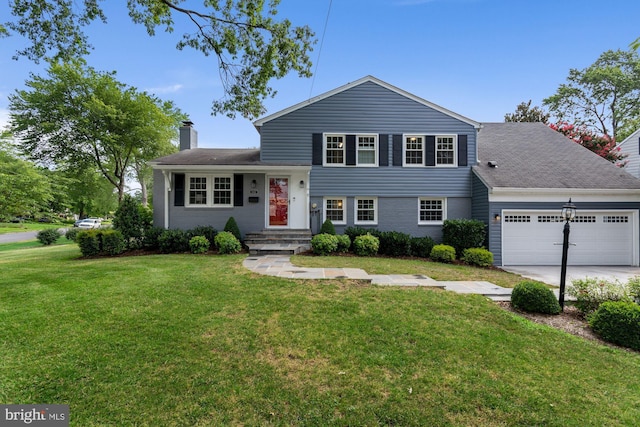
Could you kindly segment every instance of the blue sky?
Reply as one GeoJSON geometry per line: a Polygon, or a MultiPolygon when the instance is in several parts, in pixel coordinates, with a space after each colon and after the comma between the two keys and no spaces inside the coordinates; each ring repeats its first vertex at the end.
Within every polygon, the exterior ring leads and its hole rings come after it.
{"type": "MultiPolygon", "coordinates": [[[[640,3],[636,0],[510,0],[332,0],[281,0],[278,17],[288,18],[296,25],[310,25],[319,40],[310,56],[314,63],[315,78],[303,79],[294,74],[272,83],[278,94],[266,102],[266,116],[369,74],[434,103],[480,122],[503,121],[505,113],[513,112],[518,103],[531,99],[537,106],[565,81],[570,68],[582,69],[590,65],[606,50],[626,49],[640,34],[640,3]],[[320,44],[328,12],[329,18],[321,51],[320,44]]],[[[88,58],[88,64],[101,71],[115,70],[121,82],[175,102],[180,109],[189,115],[199,133],[199,147],[215,148],[259,146],[259,136],[251,121],[239,117],[234,120],[221,116],[211,117],[211,102],[223,96],[215,59],[190,50],[176,51],[175,43],[182,33],[192,29],[182,16],[178,16],[174,33],[149,37],[142,26],[132,24],[127,14],[124,0],[106,2],[107,24],[94,23],[88,31],[94,50],[88,58]]],[[[0,40],[0,123],[7,120],[8,94],[23,87],[30,73],[44,74],[44,67],[22,58],[17,61],[10,59],[15,50],[24,45],[25,41],[16,36],[0,40]]],[[[8,16],[8,2],[0,2],[0,21],[8,16]]]]}

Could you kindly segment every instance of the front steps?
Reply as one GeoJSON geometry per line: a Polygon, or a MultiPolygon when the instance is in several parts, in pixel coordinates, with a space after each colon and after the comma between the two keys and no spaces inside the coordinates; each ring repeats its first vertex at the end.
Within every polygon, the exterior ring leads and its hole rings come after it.
{"type": "Polygon", "coordinates": [[[308,229],[287,229],[285,230],[264,230],[257,232],[252,232],[245,235],[244,243],[249,249],[250,255],[290,255],[306,251],[311,248],[311,231],[308,229]]]}

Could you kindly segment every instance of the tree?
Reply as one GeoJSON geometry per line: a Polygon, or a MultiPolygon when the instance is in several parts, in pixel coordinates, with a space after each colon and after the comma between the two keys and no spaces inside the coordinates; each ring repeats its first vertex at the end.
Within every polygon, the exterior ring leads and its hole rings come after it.
{"type": "Polygon", "coordinates": [[[518,105],[515,112],[511,114],[507,113],[504,118],[506,122],[541,122],[547,124],[550,117],[550,114],[544,111],[544,110],[537,106],[531,107],[532,99],[527,102],[523,102],[518,105]]]}
{"type": "Polygon", "coordinates": [[[50,181],[34,164],[19,158],[10,148],[0,145],[0,218],[9,218],[13,216],[32,215],[40,211],[52,198],[50,181]]]}
{"type": "Polygon", "coordinates": [[[561,84],[555,94],[543,100],[543,104],[547,106],[560,122],[574,123],[580,126],[584,126],[613,140],[617,139],[619,129],[624,126],[626,121],[640,116],[640,58],[635,50],[627,52],[618,50],[604,52],[592,65],[583,70],[571,69],[566,84],[561,84]]]}
{"type": "MultiPolygon", "coordinates": [[[[149,35],[154,36],[158,26],[171,34],[178,19],[183,19],[193,26],[194,32],[185,31],[175,47],[180,50],[189,47],[202,52],[205,56],[214,55],[217,59],[218,69],[226,97],[213,103],[213,114],[224,113],[233,118],[237,111],[249,119],[264,114],[263,100],[276,94],[269,84],[270,80],[284,77],[291,71],[296,71],[302,77],[311,77],[311,63],[308,54],[312,49],[314,34],[308,26],[294,27],[288,19],[276,20],[278,0],[271,0],[265,11],[265,0],[206,0],[198,10],[180,6],[183,0],[129,0],[127,4],[129,15],[134,23],[144,25],[149,35]]],[[[94,21],[106,22],[107,18],[98,0],[13,0],[10,5],[14,19],[0,25],[0,35],[17,34],[27,38],[31,44],[16,53],[13,58],[23,56],[35,61],[48,57],[63,61],[69,61],[87,55],[92,48],[84,29],[94,21]]]]}
{"type": "Polygon", "coordinates": [[[22,151],[36,161],[67,167],[86,168],[99,171],[118,191],[118,201],[122,200],[127,175],[136,161],[151,160],[145,155],[151,155],[169,144],[172,136],[176,137],[179,120],[185,117],[170,103],[164,102],[117,81],[114,73],[98,72],[75,61],[67,64],[51,63],[47,78],[32,75],[31,80],[26,82],[27,90],[21,90],[9,96],[10,128],[16,138],[20,141],[22,151]]]}
{"type": "Polygon", "coordinates": [[[607,135],[600,135],[596,134],[584,125],[575,125],[564,122],[548,124],[550,128],[561,133],[570,139],[611,162],[624,167],[623,159],[627,156],[620,152],[620,148],[616,146],[616,141],[607,135]]]}

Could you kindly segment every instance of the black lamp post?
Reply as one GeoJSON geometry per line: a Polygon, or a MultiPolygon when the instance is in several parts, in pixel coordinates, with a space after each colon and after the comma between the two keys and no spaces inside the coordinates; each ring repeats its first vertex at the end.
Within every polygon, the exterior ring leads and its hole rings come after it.
{"type": "Polygon", "coordinates": [[[564,299],[566,276],[567,262],[570,228],[569,222],[575,218],[576,206],[572,203],[570,198],[568,203],[564,204],[562,207],[561,215],[562,219],[566,221],[564,227],[563,234],[564,234],[562,254],[562,260],[560,284],[559,295],[559,304],[562,310],[564,309],[564,299]]]}

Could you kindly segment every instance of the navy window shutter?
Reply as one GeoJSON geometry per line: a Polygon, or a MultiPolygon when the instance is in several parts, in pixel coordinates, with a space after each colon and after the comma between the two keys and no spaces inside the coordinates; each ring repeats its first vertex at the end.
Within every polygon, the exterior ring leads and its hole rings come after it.
{"type": "Polygon", "coordinates": [[[389,148],[389,138],[388,134],[380,134],[378,139],[379,149],[379,166],[388,166],[389,164],[388,160],[389,154],[388,156],[389,148]]]}
{"type": "Polygon", "coordinates": [[[243,206],[243,175],[241,174],[234,174],[234,206],[243,206]]]}
{"type": "Polygon", "coordinates": [[[401,134],[393,134],[393,166],[403,166],[403,142],[401,134]]]}
{"type": "Polygon", "coordinates": [[[346,165],[356,165],[356,135],[346,135],[346,165]]]}
{"type": "Polygon", "coordinates": [[[185,206],[185,174],[174,174],[174,186],[173,190],[174,196],[174,206],[185,206]]]}
{"type": "Polygon", "coordinates": [[[427,135],[425,138],[425,156],[426,166],[436,166],[436,150],[435,143],[436,137],[432,135],[427,135]]]}
{"type": "Polygon", "coordinates": [[[314,133],[312,136],[312,165],[323,165],[323,135],[320,133],[314,133]]]}
{"type": "Polygon", "coordinates": [[[458,166],[467,166],[468,164],[467,157],[468,153],[467,144],[467,134],[459,134],[458,137],[458,166]]]}

